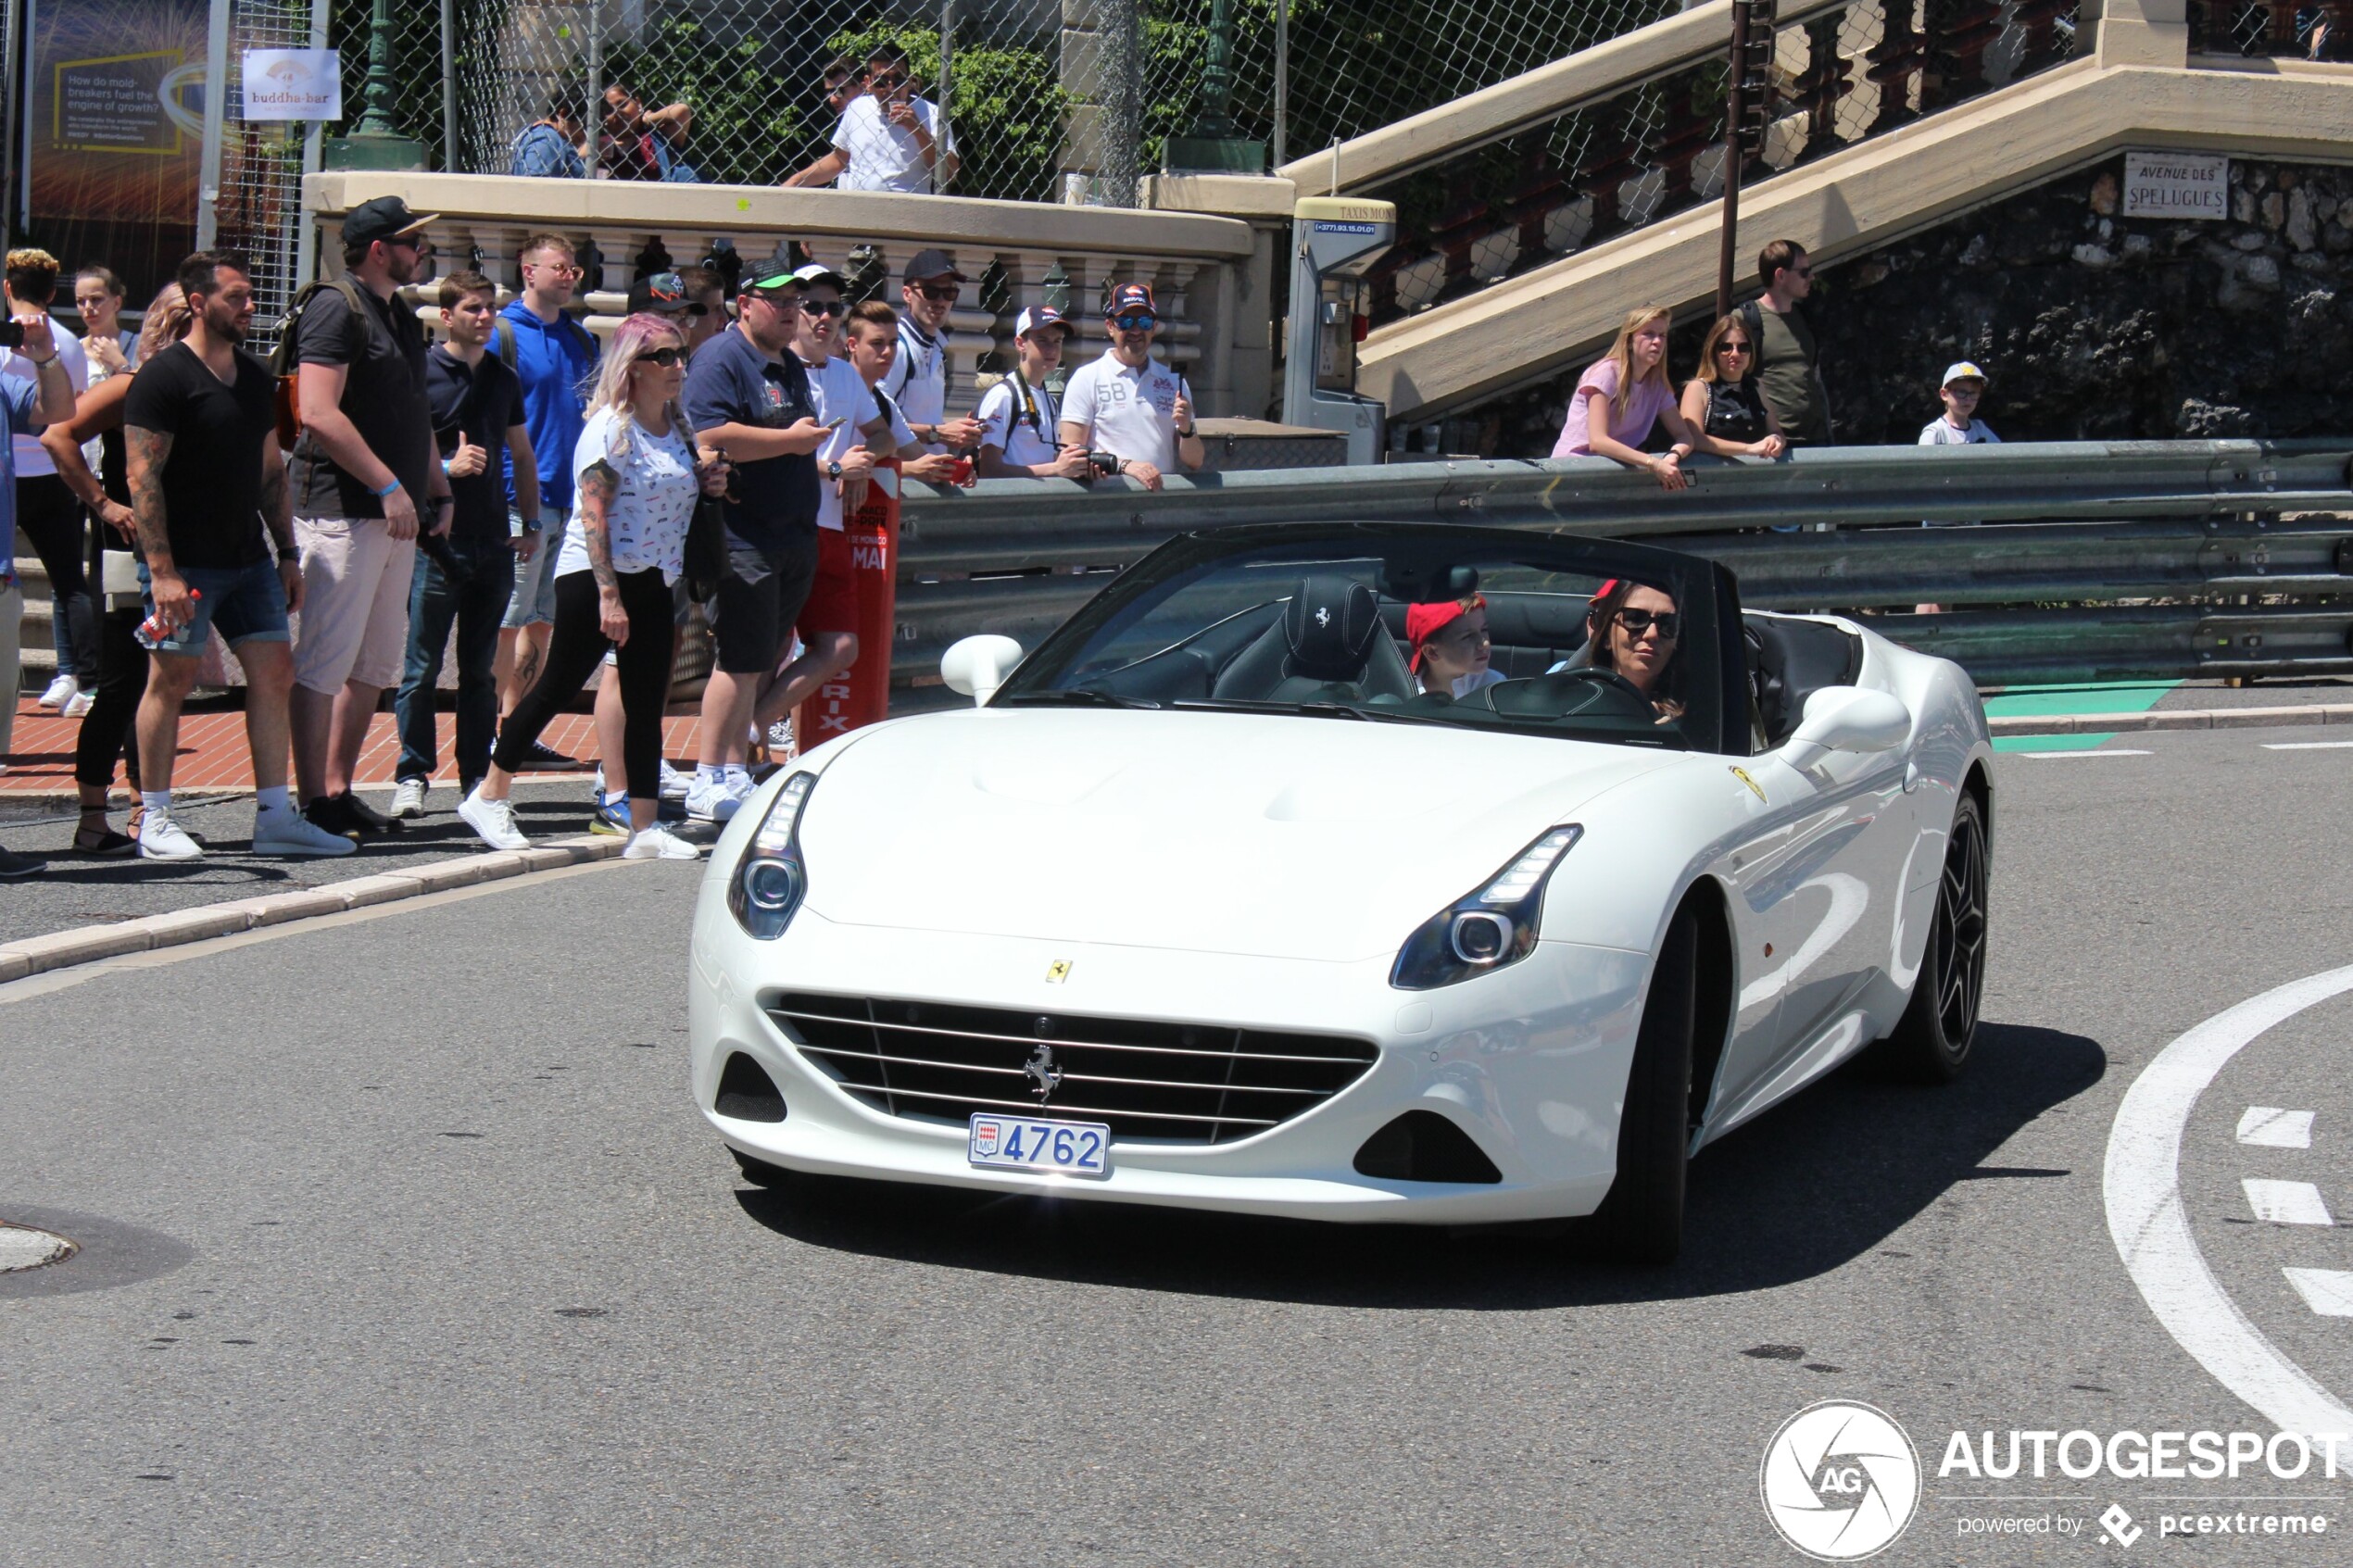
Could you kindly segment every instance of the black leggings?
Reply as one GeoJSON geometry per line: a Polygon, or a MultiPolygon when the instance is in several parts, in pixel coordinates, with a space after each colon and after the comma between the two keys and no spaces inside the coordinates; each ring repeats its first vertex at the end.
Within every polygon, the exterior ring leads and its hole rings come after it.
{"type": "Polygon", "coordinates": [[[64,643],[80,683],[87,686],[100,679],[100,649],[95,607],[82,561],[85,508],[61,478],[54,474],[20,477],[16,482],[18,533],[31,542],[49,578],[52,595],[64,609],[64,643]]]}
{"type": "MultiPolygon", "coordinates": [[[[624,716],[623,762],[632,800],[658,800],[662,723],[672,670],[674,632],[671,589],[658,570],[617,574],[619,593],[631,632],[616,659],[624,716]]],[[[580,571],[557,577],[551,639],[540,676],[500,728],[492,761],[510,773],[522,768],[529,749],[560,709],[580,692],[611,644],[600,631],[599,596],[593,571],[580,571]]]]}
{"type": "MultiPolygon", "coordinates": [[[[129,784],[135,792],[141,785],[136,745],[127,745],[146,683],[149,656],[136,640],[136,631],[145,615],[136,604],[119,611],[100,608],[98,661],[93,705],[84,714],[76,740],[75,776],[78,784],[96,788],[111,788],[118,756],[123,759],[129,784]]],[[[102,548],[106,540],[120,538],[94,519],[88,526],[87,578],[94,596],[103,596],[102,548]]],[[[93,689],[86,678],[83,689],[93,689]]]]}

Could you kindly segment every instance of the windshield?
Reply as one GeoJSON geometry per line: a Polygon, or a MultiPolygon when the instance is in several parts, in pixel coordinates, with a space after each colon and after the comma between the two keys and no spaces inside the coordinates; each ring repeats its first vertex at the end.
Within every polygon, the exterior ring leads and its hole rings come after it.
{"type": "Polygon", "coordinates": [[[1744,752],[1746,720],[1728,726],[1724,619],[1738,617],[1729,580],[1706,561],[1645,546],[1436,525],[1294,524],[1203,532],[1175,539],[1129,571],[1027,658],[993,700],[999,706],[1062,704],[1270,712],[1529,733],[1655,747],[1744,752]]]}

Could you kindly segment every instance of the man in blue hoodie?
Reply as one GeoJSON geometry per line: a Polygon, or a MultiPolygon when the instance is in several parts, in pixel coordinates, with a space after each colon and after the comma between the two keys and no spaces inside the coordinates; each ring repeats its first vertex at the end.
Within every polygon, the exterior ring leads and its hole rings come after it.
{"type": "MultiPolygon", "coordinates": [[[[523,291],[501,311],[494,333],[498,357],[510,362],[523,383],[524,420],[536,462],[544,519],[513,513],[512,529],[528,542],[518,554],[513,594],[500,630],[496,665],[501,721],[536,680],[551,633],[554,604],[554,562],[573,504],[573,459],[598,358],[598,345],[585,328],[565,312],[582,281],[571,242],[556,234],[538,234],[527,241],[519,257],[523,291]]],[[[573,760],[535,742],[529,759],[541,768],[571,766],[573,760]]]]}

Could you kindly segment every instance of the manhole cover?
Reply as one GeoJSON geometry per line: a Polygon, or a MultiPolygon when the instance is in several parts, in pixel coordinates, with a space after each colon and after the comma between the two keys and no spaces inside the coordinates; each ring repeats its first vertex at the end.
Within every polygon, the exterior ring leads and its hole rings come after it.
{"type": "Polygon", "coordinates": [[[0,1274],[26,1271],[62,1261],[77,1251],[76,1243],[64,1236],[45,1230],[0,1222],[0,1274]]]}

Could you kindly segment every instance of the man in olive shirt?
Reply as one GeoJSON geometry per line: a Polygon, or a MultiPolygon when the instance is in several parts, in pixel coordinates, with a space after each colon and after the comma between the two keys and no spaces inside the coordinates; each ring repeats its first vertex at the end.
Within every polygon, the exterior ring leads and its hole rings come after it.
{"type": "Polygon", "coordinates": [[[1829,445],[1832,436],[1826,395],[1818,366],[1818,349],[1809,323],[1796,307],[1810,295],[1814,276],[1807,253],[1793,241],[1775,240],[1762,249],[1758,264],[1763,297],[1742,307],[1756,344],[1756,371],[1763,397],[1791,445],[1829,445]]]}

